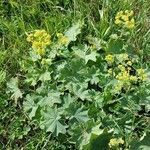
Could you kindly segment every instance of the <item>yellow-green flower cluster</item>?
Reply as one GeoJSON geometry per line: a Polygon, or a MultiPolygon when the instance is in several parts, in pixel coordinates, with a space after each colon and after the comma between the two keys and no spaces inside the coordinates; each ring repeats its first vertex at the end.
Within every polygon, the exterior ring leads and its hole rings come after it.
{"type": "Polygon", "coordinates": [[[144,69],[140,68],[141,69],[137,69],[138,79],[140,79],[142,81],[146,81],[148,77],[148,76],[145,71],[144,69]]]}
{"type": "Polygon", "coordinates": [[[132,10],[131,11],[127,10],[125,11],[121,11],[116,14],[115,19],[115,24],[120,25],[122,25],[129,29],[131,29],[135,27],[135,21],[133,17],[133,13],[134,14],[132,10]]]}
{"type": "Polygon", "coordinates": [[[109,74],[111,75],[113,72],[112,68],[109,68],[108,71],[109,74]]]}
{"type": "Polygon", "coordinates": [[[116,79],[120,80],[121,81],[126,82],[130,80],[130,75],[128,70],[126,70],[124,66],[120,65],[118,67],[121,71],[121,73],[120,71],[116,77],[116,79]]]}
{"type": "Polygon", "coordinates": [[[129,73],[131,68],[127,67],[129,68],[125,68],[123,65],[119,65],[118,67],[120,70],[120,71],[116,76],[117,81],[118,79],[117,85],[116,83],[114,90],[115,88],[115,92],[119,92],[122,88],[123,87],[125,87],[127,85],[131,85],[132,82],[136,82],[140,80],[141,81],[146,81],[148,79],[148,75],[147,74],[143,68],[135,70],[137,71],[137,74],[135,75],[130,75],[130,73],[129,73]]]}
{"type": "Polygon", "coordinates": [[[59,44],[62,45],[66,45],[70,42],[69,41],[68,37],[67,37],[61,33],[57,33],[58,41],[59,44]]]}
{"type": "Polygon", "coordinates": [[[123,83],[119,81],[119,83],[118,81],[115,85],[114,90],[115,93],[120,92],[123,86],[123,83]]]}
{"type": "Polygon", "coordinates": [[[32,47],[35,51],[37,54],[41,56],[45,54],[45,50],[47,46],[51,43],[51,36],[44,30],[36,30],[32,33],[30,33],[27,37],[27,41],[32,43],[32,47]]]}
{"type": "Polygon", "coordinates": [[[129,58],[128,54],[124,53],[116,55],[117,60],[121,62],[129,60],[129,58]]]}
{"type": "Polygon", "coordinates": [[[109,68],[107,71],[107,72],[109,76],[113,76],[116,80],[115,80],[116,82],[114,86],[114,87],[113,91],[116,93],[120,92],[123,87],[126,88],[130,87],[133,84],[131,83],[136,83],[138,81],[146,81],[148,77],[144,69],[140,68],[141,69],[136,69],[134,68],[136,73],[135,74],[131,74],[131,71],[133,66],[134,60],[133,61],[129,58],[128,54],[124,53],[121,54],[111,55],[112,54],[106,55],[105,59],[109,65],[111,65],[112,68],[109,68]]]}
{"type": "Polygon", "coordinates": [[[110,148],[118,148],[121,143],[121,145],[124,144],[124,140],[121,138],[116,139],[118,138],[116,138],[114,138],[110,140],[109,145],[110,148]]]}
{"type": "Polygon", "coordinates": [[[42,65],[49,64],[51,64],[51,59],[49,59],[43,58],[41,62],[42,65]]]}
{"type": "MultiPolygon", "coordinates": [[[[118,65],[118,69],[119,68],[121,72],[120,71],[116,77],[116,79],[117,79],[124,82],[135,81],[137,81],[138,78],[135,76],[129,74],[131,73],[129,73],[131,68],[129,66],[126,70],[125,66],[121,65],[118,65]]],[[[127,65],[131,65],[130,66],[133,64],[131,63],[133,62],[129,61],[128,60],[127,65]]]]}
{"type": "MultiPolygon", "coordinates": [[[[148,76],[143,68],[135,70],[137,71],[137,75],[134,76],[129,74],[129,72],[131,68],[129,66],[126,70],[125,67],[123,65],[119,65],[118,67],[121,71],[116,77],[118,80],[123,81],[137,81],[138,79],[142,81],[146,81],[148,77],[148,76]]],[[[129,64],[130,63],[131,66],[132,62],[129,61],[129,63],[126,64],[129,64]]]]}
{"type": "Polygon", "coordinates": [[[106,61],[110,64],[112,64],[114,61],[114,56],[110,54],[108,54],[105,58],[106,61]]]}

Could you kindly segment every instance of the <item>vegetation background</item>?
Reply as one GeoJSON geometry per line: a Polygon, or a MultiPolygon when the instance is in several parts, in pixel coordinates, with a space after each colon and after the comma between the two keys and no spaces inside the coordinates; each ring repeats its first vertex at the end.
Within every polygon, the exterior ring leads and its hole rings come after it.
{"type": "MultiPolygon", "coordinates": [[[[19,61],[23,59],[24,56],[28,56],[28,50],[30,47],[26,40],[26,33],[32,31],[36,29],[44,29],[48,32],[52,34],[52,36],[58,32],[63,32],[68,28],[74,23],[78,22],[78,20],[82,20],[85,24],[79,37],[78,36],[78,40],[81,44],[86,41],[83,37],[86,37],[86,35],[90,35],[95,36],[99,38],[105,38],[104,33],[106,30],[113,22],[112,18],[114,18],[116,13],[121,10],[132,10],[135,12],[136,24],[137,29],[128,40],[128,43],[132,43],[134,49],[133,53],[136,53],[141,58],[140,62],[143,66],[148,65],[149,67],[150,53],[150,0],[0,0],[0,149],[39,149],[43,147],[43,149],[53,149],[58,150],[67,149],[65,144],[62,144],[61,141],[54,140],[49,140],[49,134],[40,129],[33,126],[27,118],[25,113],[23,111],[21,100],[16,107],[14,101],[10,100],[9,96],[6,92],[7,86],[6,84],[12,77],[21,76],[19,61]],[[104,15],[104,21],[101,20],[101,15],[104,15]]],[[[146,124],[140,128],[145,128],[146,124]]],[[[111,29],[115,31],[117,29],[113,28],[111,29]]]]}

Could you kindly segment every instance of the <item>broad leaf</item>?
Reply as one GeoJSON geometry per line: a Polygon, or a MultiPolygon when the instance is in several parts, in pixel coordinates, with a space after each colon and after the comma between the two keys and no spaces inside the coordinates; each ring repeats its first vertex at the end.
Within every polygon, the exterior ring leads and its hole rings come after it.
{"type": "Polygon", "coordinates": [[[23,104],[24,108],[24,111],[28,113],[29,118],[32,119],[34,117],[35,117],[36,112],[39,106],[38,105],[36,102],[37,101],[42,98],[42,97],[34,95],[31,96],[29,95],[26,96],[26,102],[25,100],[23,104]]]}
{"type": "Polygon", "coordinates": [[[75,104],[76,103],[71,103],[68,109],[66,109],[67,112],[70,117],[70,120],[74,118],[79,122],[87,122],[89,119],[88,114],[88,110],[84,110],[83,107],[81,107],[75,104]]]}
{"type": "Polygon", "coordinates": [[[95,37],[92,37],[91,35],[87,37],[88,42],[95,48],[98,50],[102,48],[101,43],[103,42],[101,40],[95,37]]]}
{"type": "Polygon", "coordinates": [[[12,93],[11,98],[15,100],[15,103],[17,103],[18,98],[22,98],[22,93],[18,87],[18,78],[17,77],[15,78],[11,78],[11,80],[7,83],[8,91],[9,92],[11,92],[12,93]]]}
{"type": "Polygon", "coordinates": [[[65,64],[64,68],[60,69],[59,76],[59,80],[64,81],[62,82],[66,81],[70,83],[71,82],[83,82],[84,80],[84,76],[79,73],[81,69],[85,68],[85,63],[79,59],[73,59],[70,61],[66,63],[68,64],[65,64]]]}
{"type": "Polygon", "coordinates": [[[82,100],[86,100],[91,101],[91,97],[88,90],[87,91],[85,87],[84,87],[80,84],[81,85],[77,84],[73,84],[72,86],[72,90],[75,95],[76,96],[82,100]]]}
{"type": "Polygon", "coordinates": [[[59,133],[65,134],[66,132],[66,126],[65,126],[62,124],[61,123],[59,120],[61,119],[61,117],[56,108],[52,109],[53,108],[48,108],[46,112],[43,112],[41,113],[43,117],[42,121],[40,123],[41,128],[44,129],[42,128],[46,129],[47,132],[49,132],[49,131],[53,133],[54,133],[57,137],[59,133]]]}
{"type": "Polygon", "coordinates": [[[39,78],[39,80],[43,81],[47,81],[51,79],[50,72],[46,71],[46,72],[42,74],[39,78]]]}
{"type": "Polygon", "coordinates": [[[96,52],[94,51],[90,52],[92,53],[86,55],[85,58],[85,63],[86,63],[90,60],[96,62],[96,57],[98,56],[96,52]]]}
{"type": "Polygon", "coordinates": [[[78,23],[76,24],[75,24],[71,27],[65,32],[65,36],[69,39],[69,42],[74,41],[76,41],[76,36],[81,33],[81,31],[82,23],[78,23]]]}
{"type": "Polygon", "coordinates": [[[90,53],[87,46],[85,46],[83,50],[75,48],[74,49],[75,55],[76,55],[81,58],[84,59],[85,63],[87,64],[89,60],[96,62],[96,58],[98,55],[96,51],[90,51],[90,53]]]}
{"type": "Polygon", "coordinates": [[[74,116],[80,123],[80,121],[83,122],[81,121],[86,122],[89,120],[88,114],[88,110],[84,111],[82,109],[84,108],[81,108],[77,109],[74,115],[74,116]]]}
{"type": "Polygon", "coordinates": [[[108,149],[108,144],[111,138],[112,134],[112,132],[108,132],[103,129],[100,129],[100,126],[101,124],[97,122],[96,124],[93,120],[90,120],[83,125],[82,123],[81,127],[79,123],[79,125],[75,125],[75,123],[72,127],[71,137],[70,141],[73,143],[75,142],[78,147],[78,149],[83,150],[100,150],[100,149],[104,150],[108,149]]]}
{"type": "Polygon", "coordinates": [[[119,39],[110,39],[110,42],[109,40],[107,51],[111,53],[118,54],[122,53],[123,51],[122,47],[123,49],[123,41],[119,39]]]}
{"type": "Polygon", "coordinates": [[[82,148],[81,146],[81,150],[105,150],[109,149],[108,142],[109,144],[110,138],[111,140],[112,133],[108,133],[107,131],[98,131],[101,129],[95,129],[97,130],[93,132],[93,131],[91,132],[90,137],[89,143],[85,145],[84,144],[82,148]],[[97,131],[99,132],[96,132],[97,131]]]}
{"type": "Polygon", "coordinates": [[[77,98],[74,97],[69,94],[68,94],[64,96],[63,101],[64,101],[63,108],[65,109],[69,108],[70,104],[76,101],[77,98]]]}
{"type": "Polygon", "coordinates": [[[89,143],[90,136],[89,134],[91,131],[93,127],[94,126],[98,124],[96,123],[95,123],[93,119],[91,120],[90,120],[84,123],[82,122],[83,123],[73,124],[71,127],[71,129],[69,133],[71,135],[70,142],[75,144],[79,147],[81,147],[81,145],[85,145],[85,144],[89,143]]]}
{"type": "Polygon", "coordinates": [[[48,95],[49,96],[46,96],[42,99],[41,100],[38,104],[42,107],[44,106],[48,106],[51,107],[56,103],[61,103],[61,101],[60,97],[61,93],[57,91],[53,91],[53,90],[49,92],[48,95]]]}

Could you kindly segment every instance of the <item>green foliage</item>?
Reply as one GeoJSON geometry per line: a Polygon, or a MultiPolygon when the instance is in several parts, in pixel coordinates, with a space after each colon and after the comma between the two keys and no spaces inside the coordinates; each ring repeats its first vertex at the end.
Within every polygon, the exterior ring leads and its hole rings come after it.
{"type": "Polygon", "coordinates": [[[0,73],[0,83],[3,83],[5,80],[6,76],[6,72],[1,70],[0,73]]]}
{"type": "Polygon", "coordinates": [[[146,150],[150,149],[150,145],[149,141],[150,137],[149,133],[147,134],[145,134],[140,141],[134,140],[133,140],[131,144],[131,148],[129,149],[136,150],[134,149],[139,150],[146,150]]]}
{"type": "Polygon", "coordinates": [[[150,124],[149,114],[150,110],[150,82],[149,59],[150,55],[149,30],[149,1],[133,0],[119,1],[107,0],[91,0],[87,1],[75,0],[66,0],[50,1],[46,0],[26,1],[16,1],[11,0],[0,2],[0,50],[0,116],[0,149],[25,149],[29,150],[40,149],[65,150],[67,149],[78,150],[106,150],[141,149],[145,150],[150,148],[149,142],[150,124]],[[44,53],[40,55],[31,43],[27,43],[26,39],[35,29],[44,30],[51,36],[51,44],[44,48],[44,53]],[[135,27],[132,29],[127,29],[114,23],[116,14],[122,10],[134,10],[135,27]],[[119,143],[119,139],[123,140],[119,143]]]}
{"type": "Polygon", "coordinates": [[[22,98],[22,93],[18,87],[18,78],[11,78],[10,83],[9,81],[7,85],[8,87],[8,91],[12,93],[11,98],[12,99],[14,99],[16,104],[17,104],[17,102],[18,98],[22,98]]]}
{"type": "MultiPolygon", "coordinates": [[[[140,113],[141,105],[145,105],[149,97],[149,90],[142,90],[144,89],[148,89],[149,81],[142,77],[146,75],[141,68],[142,73],[140,77],[137,63],[135,63],[135,59],[130,57],[127,53],[123,53],[119,50],[127,45],[119,42],[111,39],[113,35],[110,38],[106,44],[106,53],[108,53],[107,48],[108,46],[110,49],[110,53],[115,53],[112,55],[101,55],[95,47],[91,47],[87,44],[83,45],[79,44],[68,49],[71,42],[75,42],[76,39],[81,30],[81,26],[78,23],[67,30],[69,41],[68,45],[64,45],[60,43],[58,47],[57,46],[59,41],[55,41],[51,46],[55,49],[48,48],[45,56],[36,57],[37,59],[31,54],[27,61],[31,63],[23,65],[23,70],[29,70],[26,74],[26,81],[30,81],[30,77],[33,78],[33,72],[36,72],[36,79],[33,84],[29,82],[25,82],[29,87],[29,91],[23,106],[25,111],[33,122],[36,122],[36,125],[47,132],[51,132],[54,137],[59,137],[65,134],[67,139],[71,136],[69,143],[73,143],[78,140],[80,141],[75,145],[77,149],[85,149],[90,150],[102,148],[107,149],[111,148],[109,144],[110,140],[114,137],[122,137],[129,143],[123,146],[130,147],[130,142],[132,142],[133,135],[136,136],[141,135],[143,131],[135,134],[133,131],[137,129],[137,121],[134,114],[140,113]],[[133,65],[135,70],[135,75],[127,73],[125,66],[129,68],[129,67],[133,65]],[[44,58],[50,60],[51,64],[47,63],[42,63],[44,58]],[[114,75],[108,72],[108,68],[113,68],[114,75]],[[123,78],[118,78],[120,74],[118,68],[122,71],[123,78]],[[52,51],[57,52],[56,55],[51,56],[52,51]],[[74,38],[69,38],[70,34],[74,34],[74,38]],[[134,81],[130,81],[130,77],[134,77],[134,81]],[[34,86],[34,90],[30,90],[30,86],[34,86]],[[142,101],[145,96],[146,102],[142,101]],[[127,61],[130,65],[126,66],[127,61]],[[119,86],[125,86],[120,88],[118,89],[119,86]],[[41,67],[39,71],[38,65],[41,67]],[[142,100],[139,99],[142,95],[142,100]],[[96,125],[100,122],[102,124],[96,125]],[[129,63],[130,61],[134,64],[129,63]]],[[[149,110],[146,110],[146,115],[149,110]]]]}
{"type": "Polygon", "coordinates": [[[26,101],[24,103],[24,110],[27,112],[31,112],[29,113],[29,117],[31,120],[33,116],[34,117],[36,112],[38,108],[38,106],[35,102],[35,100],[42,98],[39,96],[33,96],[27,95],[26,97],[26,101]]]}
{"type": "Polygon", "coordinates": [[[85,62],[85,64],[87,64],[89,60],[96,62],[96,56],[99,55],[95,52],[97,51],[90,51],[92,52],[89,51],[87,46],[85,45],[84,49],[82,50],[80,50],[76,48],[72,49],[75,51],[75,55],[77,55],[77,56],[82,58],[85,62]]]}
{"type": "Polygon", "coordinates": [[[58,110],[57,109],[53,109],[49,108],[46,112],[42,112],[43,119],[40,123],[40,125],[42,129],[46,128],[47,133],[49,131],[53,133],[55,133],[55,134],[57,137],[59,133],[65,134],[66,132],[65,126],[61,124],[59,120],[61,119],[61,115],[60,117],[58,110]]]}
{"type": "Polygon", "coordinates": [[[82,23],[76,23],[78,24],[74,24],[70,29],[66,31],[64,35],[69,39],[69,42],[74,41],[76,41],[76,36],[81,33],[81,29],[82,23]]]}
{"type": "Polygon", "coordinates": [[[99,135],[98,136],[96,132],[96,134],[91,133],[90,139],[88,144],[85,146],[83,146],[83,149],[92,150],[98,150],[100,147],[102,150],[106,150],[109,149],[108,144],[110,140],[111,134],[112,133],[106,133],[108,132],[104,133],[103,133],[99,135]]]}
{"type": "Polygon", "coordinates": [[[114,53],[123,53],[123,49],[122,51],[123,45],[123,41],[119,39],[110,39],[109,43],[108,44],[108,50],[107,51],[114,53]]]}

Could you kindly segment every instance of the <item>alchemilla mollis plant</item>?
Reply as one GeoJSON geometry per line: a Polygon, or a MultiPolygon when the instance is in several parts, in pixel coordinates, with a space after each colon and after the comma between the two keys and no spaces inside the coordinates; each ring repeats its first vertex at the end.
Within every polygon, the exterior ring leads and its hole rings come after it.
{"type": "Polygon", "coordinates": [[[19,98],[23,98],[23,108],[25,113],[34,126],[50,134],[51,139],[55,139],[57,141],[61,141],[67,145],[72,145],[72,149],[87,150],[115,150],[134,149],[137,138],[142,143],[148,135],[149,128],[150,94],[150,77],[148,65],[141,65],[139,56],[130,52],[129,47],[128,39],[133,33],[136,27],[136,22],[134,16],[134,12],[131,10],[127,10],[123,11],[119,11],[113,20],[113,25],[117,30],[116,32],[111,30],[107,39],[102,39],[90,36],[86,37],[87,41],[80,43],[78,39],[84,27],[84,22],[78,22],[62,33],[49,33],[43,29],[38,29],[27,33],[27,41],[30,45],[29,54],[24,60],[20,61],[21,70],[24,75],[23,82],[23,90],[19,89],[19,78],[12,78],[8,84],[9,93],[12,93],[11,98],[15,99],[16,105],[19,98]],[[140,111],[144,111],[144,115],[140,116],[140,111]],[[141,118],[141,122],[137,121],[141,118]],[[144,126],[141,130],[141,125],[144,126]]]}

